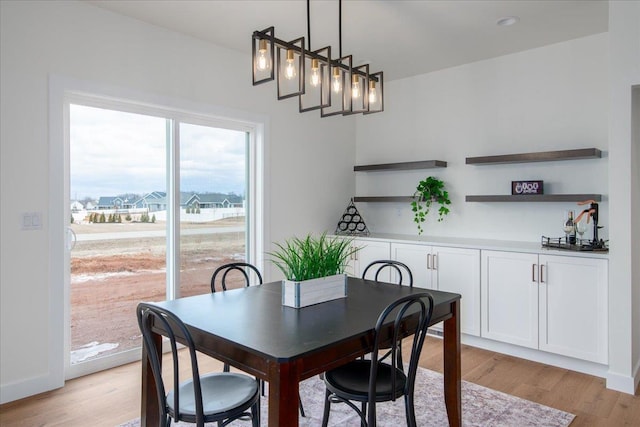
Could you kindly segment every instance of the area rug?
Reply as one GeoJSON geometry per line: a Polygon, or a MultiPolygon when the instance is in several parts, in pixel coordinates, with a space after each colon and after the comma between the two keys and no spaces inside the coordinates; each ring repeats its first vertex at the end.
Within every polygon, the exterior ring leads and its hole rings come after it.
{"type": "MultiPolygon", "coordinates": [[[[575,415],[470,383],[462,380],[462,404],[463,426],[494,427],[517,427],[538,426],[552,427],[569,426],[575,415]]],[[[416,379],[415,402],[417,426],[448,426],[443,391],[443,376],[436,372],[419,367],[416,379]]],[[[325,390],[324,384],[317,376],[300,383],[300,392],[307,417],[300,417],[299,425],[303,427],[320,426],[322,419],[324,394],[325,390]]],[[[405,425],[404,400],[393,402],[377,404],[377,413],[378,425],[382,427],[405,425]]],[[[359,419],[353,410],[344,404],[332,404],[329,425],[337,427],[360,426],[359,419]]],[[[261,426],[267,426],[267,398],[262,399],[261,426]]],[[[120,425],[119,427],[139,427],[139,418],[120,425]]],[[[233,427],[250,426],[250,421],[236,421],[228,425],[233,427]]],[[[176,426],[188,426],[194,424],[171,423],[176,426]]],[[[214,423],[206,426],[214,427],[214,423]]]]}

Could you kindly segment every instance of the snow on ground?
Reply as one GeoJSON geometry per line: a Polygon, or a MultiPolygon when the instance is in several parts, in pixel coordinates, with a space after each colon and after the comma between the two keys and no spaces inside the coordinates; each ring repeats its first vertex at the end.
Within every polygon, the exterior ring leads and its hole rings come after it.
{"type": "Polygon", "coordinates": [[[96,356],[103,352],[115,349],[120,345],[117,343],[101,343],[94,341],[83,346],[76,350],[70,352],[70,362],[72,365],[81,362],[85,360],[96,356]]]}

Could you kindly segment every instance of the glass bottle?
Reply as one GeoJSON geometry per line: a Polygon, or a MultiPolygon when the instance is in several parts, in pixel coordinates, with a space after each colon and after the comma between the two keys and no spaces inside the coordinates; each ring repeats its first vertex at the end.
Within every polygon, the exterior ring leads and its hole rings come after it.
{"type": "Polygon", "coordinates": [[[565,223],[565,232],[567,235],[567,242],[571,245],[576,245],[576,231],[574,219],[574,211],[570,209],[567,213],[567,219],[565,223]]]}

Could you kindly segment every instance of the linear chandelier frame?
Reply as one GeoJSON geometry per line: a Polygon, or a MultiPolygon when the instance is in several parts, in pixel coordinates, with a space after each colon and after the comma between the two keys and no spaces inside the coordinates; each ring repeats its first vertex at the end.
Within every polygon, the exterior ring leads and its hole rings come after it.
{"type": "Polygon", "coordinates": [[[352,67],[352,55],[342,56],[341,24],[342,16],[340,0],[340,13],[339,54],[337,58],[331,59],[331,46],[311,51],[310,42],[310,27],[309,0],[307,0],[307,20],[308,38],[301,37],[291,41],[282,40],[275,36],[275,28],[271,26],[261,31],[254,31],[252,38],[252,81],[254,86],[276,80],[278,100],[294,97],[299,97],[299,111],[304,112],[320,109],[322,117],[339,115],[370,114],[384,111],[384,96],[383,71],[370,73],[368,64],[352,67]],[[305,48],[305,40],[310,44],[305,48]]]}

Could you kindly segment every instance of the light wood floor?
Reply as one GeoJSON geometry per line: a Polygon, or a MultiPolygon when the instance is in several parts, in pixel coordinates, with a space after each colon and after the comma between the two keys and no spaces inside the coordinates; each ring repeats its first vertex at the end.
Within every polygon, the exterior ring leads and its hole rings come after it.
{"type": "MultiPolygon", "coordinates": [[[[463,345],[462,360],[463,379],[484,386],[575,414],[576,418],[570,427],[587,426],[616,427],[621,426],[640,426],[640,396],[638,392],[633,396],[605,389],[603,379],[479,349],[463,345]]],[[[134,363],[69,381],[63,388],[0,406],[0,426],[21,426],[112,427],[139,416],[140,398],[140,363],[134,363]]],[[[441,342],[434,338],[429,338],[422,355],[420,366],[442,372],[441,342]]],[[[202,372],[220,370],[222,364],[204,356],[200,362],[202,372]]]]}

